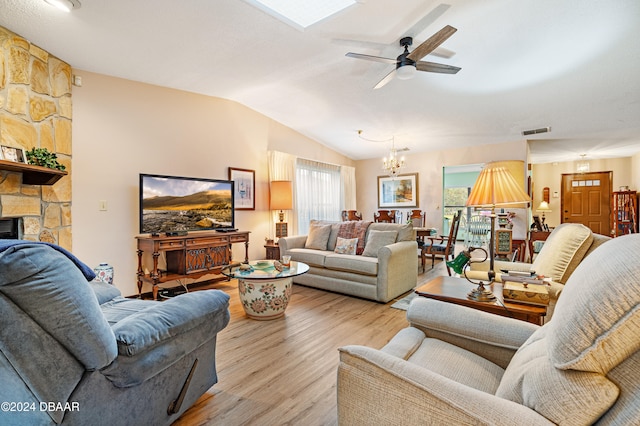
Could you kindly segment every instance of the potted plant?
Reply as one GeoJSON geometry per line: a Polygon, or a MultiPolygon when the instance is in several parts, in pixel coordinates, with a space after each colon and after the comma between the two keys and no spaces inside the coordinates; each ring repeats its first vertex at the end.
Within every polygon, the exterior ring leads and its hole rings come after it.
{"type": "Polygon", "coordinates": [[[58,170],[64,171],[66,167],[58,162],[56,154],[51,152],[46,148],[35,148],[35,147],[30,150],[26,151],[26,155],[28,163],[31,164],[58,170]]]}

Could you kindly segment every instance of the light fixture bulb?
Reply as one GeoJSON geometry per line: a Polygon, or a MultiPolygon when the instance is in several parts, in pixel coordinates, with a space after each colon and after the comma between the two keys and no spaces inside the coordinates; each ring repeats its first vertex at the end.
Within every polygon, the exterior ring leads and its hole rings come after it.
{"type": "Polygon", "coordinates": [[[63,11],[68,12],[74,9],[80,8],[81,4],[79,0],[45,0],[45,2],[63,11]]]}
{"type": "Polygon", "coordinates": [[[405,65],[398,68],[397,67],[396,74],[397,78],[401,80],[405,80],[413,78],[416,72],[416,67],[413,65],[405,65]]]}

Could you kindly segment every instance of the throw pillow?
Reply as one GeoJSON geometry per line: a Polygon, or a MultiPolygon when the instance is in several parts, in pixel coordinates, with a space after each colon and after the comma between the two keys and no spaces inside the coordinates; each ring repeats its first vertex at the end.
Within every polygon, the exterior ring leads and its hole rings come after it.
{"type": "Polygon", "coordinates": [[[395,231],[383,231],[371,230],[369,233],[365,248],[362,254],[363,256],[372,257],[377,257],[379,249],[387,245],[392,244],[396,242],[397,232],[395,231]]]}
{"type": "Polygon", "coordinates": [[[344,254],[355,255],[358,241],[358,238],[345,239],[338,236],[336,246],[334,251],[335,253],[344,254]]]}
{"type": "Polygon", "coordinates": [[[305,244],[305,248],[311,249],[322,250],[327,250],[327,246],[329,238],[331,231],[331,225],[328,224],[324,225],[317,224],[313,224],[310,228],[305,244]]]}
{"type": "Polygon", "coordinates": [[[356,250],[356,255],[361,255],[364,251],[366,239],[366,233],[371,222],[367,221],[349,221],[345,222],[341,222],[338,233],[338,237],[349,239],[353,238],[357,238],[358,242],[356,250]]]}

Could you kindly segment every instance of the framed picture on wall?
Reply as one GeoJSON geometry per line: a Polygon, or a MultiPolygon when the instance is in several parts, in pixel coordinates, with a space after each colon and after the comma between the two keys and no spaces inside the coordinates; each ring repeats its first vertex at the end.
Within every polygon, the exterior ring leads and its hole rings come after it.
{"type": "Polygon", "coordinates": [[[378,208],[395,208],[418,207],[418,173],[400,175],[395,177],[383,176],[378,176],[378,208]]]}
{"type": "Polygon", "coordinates": [[[234,181],[234,190],[235,210],[255,210],[255,171],[253,170],[236,168],[229,167],[229,180],[234,181]]]}
{"type": "Polygon", "coordinates": [[[25,158],[24,150],[22,148],[18,148],[2,145],[0,151],[0,159],[2,159],[14,162],[22,163],[26,163],[25,158]]]}

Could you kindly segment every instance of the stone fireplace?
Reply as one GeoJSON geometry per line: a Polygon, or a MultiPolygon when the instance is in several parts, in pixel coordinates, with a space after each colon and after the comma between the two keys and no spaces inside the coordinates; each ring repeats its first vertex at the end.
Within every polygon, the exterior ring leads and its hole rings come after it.
{"type": "Polygon", "coordinates": [[[71,250],[71,160],[72,100],[71,87],[72,71],[69,65],[7,29],[0,26],[0,145],[27,150],[35,147],[46,148],[57,155],[59,162],[65,166],[68,174],[52,185],[41,185],[25,184],[22,172],[0,168],[0,218],[20,218],[20,237],[28,240],[52,242],[71,250]]]}

